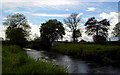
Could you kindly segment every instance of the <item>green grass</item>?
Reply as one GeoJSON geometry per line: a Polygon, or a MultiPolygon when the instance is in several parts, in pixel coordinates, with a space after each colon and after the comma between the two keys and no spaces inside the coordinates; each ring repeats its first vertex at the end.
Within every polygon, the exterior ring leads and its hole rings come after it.
{"type": "Polygon", "coordinates": [[[19,73],[17,74],[26,73],[31,73],[29,74],[38,73],[53,73],[51,74],[56,75],[58,73],[63,73],[61,74],[65,73],[63,74],[67,73],[65,69],[62,67],[55,66],[51,63],[50,62],[36,61],[35,59],[28,57],[26,53],[21,48],[17,46],[3,46],[2,49],[2,64],[3,62],[2,67],[2,72],[3,74],[8,73],[19,73]]]}
{"type": "Polygon", "coordinates": [[[2,72],[2,45],[0,43],[0,75],[2,72]]]}
{"type": "Polygon", "coordinates": [[[70,55],[75,56],[79,58],[90,59],[90,60],[101,61],[105,63],[112,64],[120,64],[120,46],[115,46],[101,45],[87,44],[60,44],[62,45],[58,45],[52,46],[51,50],[53,51],[60,52],[61,53],[70,55]]]}

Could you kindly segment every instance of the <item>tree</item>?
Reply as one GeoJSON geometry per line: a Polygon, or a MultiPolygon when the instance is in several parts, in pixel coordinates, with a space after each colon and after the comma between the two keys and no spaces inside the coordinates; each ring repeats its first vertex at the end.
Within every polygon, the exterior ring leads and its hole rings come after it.
{"type": "Polygon", "coordinates": [[[109,20],[108,22],[107,19],[104,19],[98,22],[95,18],[96,17],[91,17],[93,18],[89,18],[87,22],[85,23],[86,29],[87,31],[85,32],[89,35],[93,35],[93,38],[95,42],[99,42],[106,41],[106,40],[108,33],[108,28],[109,30],[108,26],[110,26],[109,20]]]}
{"type": "Polygon", "coordinates": [[[120,42],[120,22],[116,24],[114,28],[113,27],[114,33],[113,31],[114,36],[118,37],[118,38],[120,42]]]}
{"type": "Polygon", "coordinates": [[[29,31],[30,27],[26,18],[23,14],[21,14],[17,13],[17,14],[10,15],[6,17],[6,19],[3,23],[3,25],[7,25],[8,26],[5,32],[7,40],[8,38],[10,43],[10,44],[21,45],[19,46],[24,46],[27,40],[27,38],[29,35],[30,29],[29,31]]]}
{"type": "Polygon", "coordinates": [[[51,43],[50,44],[56,40],[61,39],[59,38],[63,38],[63,35],[65,35],[64,29],[65,30],[62,23],[61,22],[56,20],[57,19],[52,19],[50,20],[45,23],[41,24],[40,31],[41,35],[41,39],[47,42],[47,43],[51,43]]]}
{"type": "Polygon", "coordinates": [[[73,13],[68,17],[69,18],[64,19],[65,24],[71,29],[72,33],[73,42],[75,42],[79,36],[80,37],[81,37],[81,33],[79,28],[78,30],[78,25],[80,25],[80,23],[81,17],[80,19],[79,14],[73,13]]]}
{"type": "Polygon", "coordinates": [[[73,32],[72,38],[76,39],[74,41],[75,42],[79,41],[77,39],[79,37],[81,37],[81,33],[79,29],[78,29],[74,31],[73,32]]]}

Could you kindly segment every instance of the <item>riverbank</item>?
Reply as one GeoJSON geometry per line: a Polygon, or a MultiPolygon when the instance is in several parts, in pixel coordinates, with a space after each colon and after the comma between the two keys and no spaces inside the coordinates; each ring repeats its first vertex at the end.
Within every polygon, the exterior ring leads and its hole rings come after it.
{"type": "Polygon", "coordinates": [[[113,65],[118,66],[120,66],[120,46],[116,46],[102,45],[88,44],[63,44],[59,45],[56,45],[52,46],[51,51],[57,52],[73,56],[79,58],[81,58],[87,60],[91,60],[101,63],[113,65]]]}
{"type": "Polygon", "coordinates": [[[34,60],[36,59],[31,58],[28,56],[27,55],[22,48],[21,48],[17,46],[2,46],[2,64],[3,62],[2,67],[2,72],[3,74],[10,73],[19,73],[17,74],[26,73],[32,74],[37,73],[47,73],[45,74],[49,73],[53,73],[51,74],[56,75],[58,73],[66,74],[66,70],[65,69],[61,67],[55,66],[51,63],[49,62],[45,62],[38,60],[40,61],[34,60]]]}

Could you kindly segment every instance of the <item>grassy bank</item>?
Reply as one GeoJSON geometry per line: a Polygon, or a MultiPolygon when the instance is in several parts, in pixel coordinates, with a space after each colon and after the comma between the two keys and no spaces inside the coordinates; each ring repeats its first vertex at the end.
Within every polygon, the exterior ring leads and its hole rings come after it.
{"type": "Polygon", "coordinates": [[[116,65],[118,66],[118,65],[120,66],[119,62],[120,64],[120,46],[110,46],[106,45],[108,46],[104,45],[100,45],[88,44],[90,45],[86,44],[82,45],[84,44],[60,44],[62,45],[58,45],[52,46],[52,49],[50,50],[57,52],[59,52],[65,54],[71,55],[79,58],[92,60],[100,62],[104,62],[104,63],[116,65]]]}
{"type": "Polygon", "coordinates": [[[51,74],[56,75],[58,73],[66,73],[66,70],[65,69],[61,67],[55,66],[51,63],[40,61],[36,61],[36,60],[29,57],[27,55],[20,47],[16,46],[3,46],[2,49],[2,53],[3,51],[2,56],[2,70],[3,74],[8,73],[20,73],[18,74],[23,73],[31,73],[29,74],[38,73],[53,73],[51,74]]]}

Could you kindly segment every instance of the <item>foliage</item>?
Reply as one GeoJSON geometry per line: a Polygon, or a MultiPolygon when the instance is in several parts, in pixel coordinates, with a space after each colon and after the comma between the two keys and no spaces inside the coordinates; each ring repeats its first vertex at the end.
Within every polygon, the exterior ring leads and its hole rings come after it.
{"type": "Polygon", "coordinates": [[[75,30],[74,29],[72,36],[72,38],[75,38],[74,42],[75,42],[79,41],[76,39],[79,37],[81,37],[81,33],[79,29],[75,30]]]}
{"type": "Polygon", "coordinates": [[[61,67],[59,67],[55,66],[49,62],[37,61],[36,60],[29,57],[27,55],[20,47],[16,46],[3,46],[3,53],[2,64],[3,62],[2,67],[2,73],[4,74],[8,73],[6,74],[10,73],[13,74],[11,73],[15,73],[23,75],[23,73],[27,73],[31,74],[38,73],[47,73],[45,74],[52,73],[54,75],[56,75],[56,73],[66,73],[66,70],[61,67]]]}
{"type": "Polygon", "coordinates": [[[40,39],[40,37],[38,38],[28,42],[27,46],[25,47],[30,48],[40,50],[40,49],[45,50],[49,50],[51,47],[51,45],[47,42],[40,39]]]}
{"type": "Polygon", "coordinates": [[[10,37],[10,43],[14,45],[24,46],[25,45],[27,41],[25,37],[26,35],[24,33],[22,28],[12,29],[10,31],[9,27],[10,28],[9,26],[6,31],[6,34],[9,39],[10,37]]]}
{"type": "Polygon", "coordinates": [[[108,34],[108,26],[110,26],[109,21],[106,20],[108,19],[104,19],[98,22],[95,18],[96,17],[91,17],[93,18],[89,18],[87,22],[85,23],[86,29],[87,31],[85,32],[89,35],[93,35],[94,39],[96,39],[95,43],[96,42],[105,41],[106,39],[104,38],[107,38],[108,34]],[[102,40],[101,40],[102,37],[104,39],[102,40]],[[100,39],[99,39],[99,38],[100,38],[100,39]]]}
{"type": "Polygon", "coordinates": [[[120,22],[116,24],[113,30],[114,30],[113,35],[114,33],[114,36],[118,37],[120,42],[120,22]]]}
{"type": "Polygon", "coordinates": [[[73,42],[74,42],[78,39],[77,38],[82,36],[80,30],[79,28],[78,30],[78,26],[80,23],[81,17],[80,19],[79,14],[73,13],[68,17],[69,18],[64,19],[65,24],[71,29],[72,33],[73,42]]]}
{"type": "Polygon", "coordinates": [[[107,42],[106,41],[106,37],[101,36],[97,35],[99,36],[95,35],[93,37],[94,42],[103,43],[107,42]]]}
{"type": "Polygon", "coordinates": [[[45,23],[41,24],[40,33],[41,31],[41,39],[45,41],[46,42],[50,42],[50,43],[55,41],[56,40],[60,39],[58,38],[63,38],[63,35],[65,35],[64,29],[65,30],[62,23],[61,22],[56,20],[57,19],[52,19],[54,20],[50,20],[45,23]]]}
{"type": "Polygon", "coordinates": [[[5,22],[4,20],[3,25],[7,25],[8,26],[5,32],[7,40],[8,38],[10,42],[10,43],[16,45],[20,45],[21,46],[28,40],[26,39],[29,35],[30,29],[29,31],[30,27],[26,18],[23,14],[14,14],[12,15],[7,16],[5,22]]]}
{"type": "Polygon", "coordinates": [[[65,54],[72,55],[76,57],[85,59],[94,60],[100,62],[104,62],[110,64],[117,64],[117,67],[120,62],[119,57],[120,59],[120,46],[111,46],[107,45],[109,46],[105,45],[101,45],[87,44],[60,44],[62,45],[58,45],[52,46],[51,50],[54,51],[59,52],[65,54]],[[106,59],[105,61],[106,58],[110,60],[109,63],[106,59]]]}

